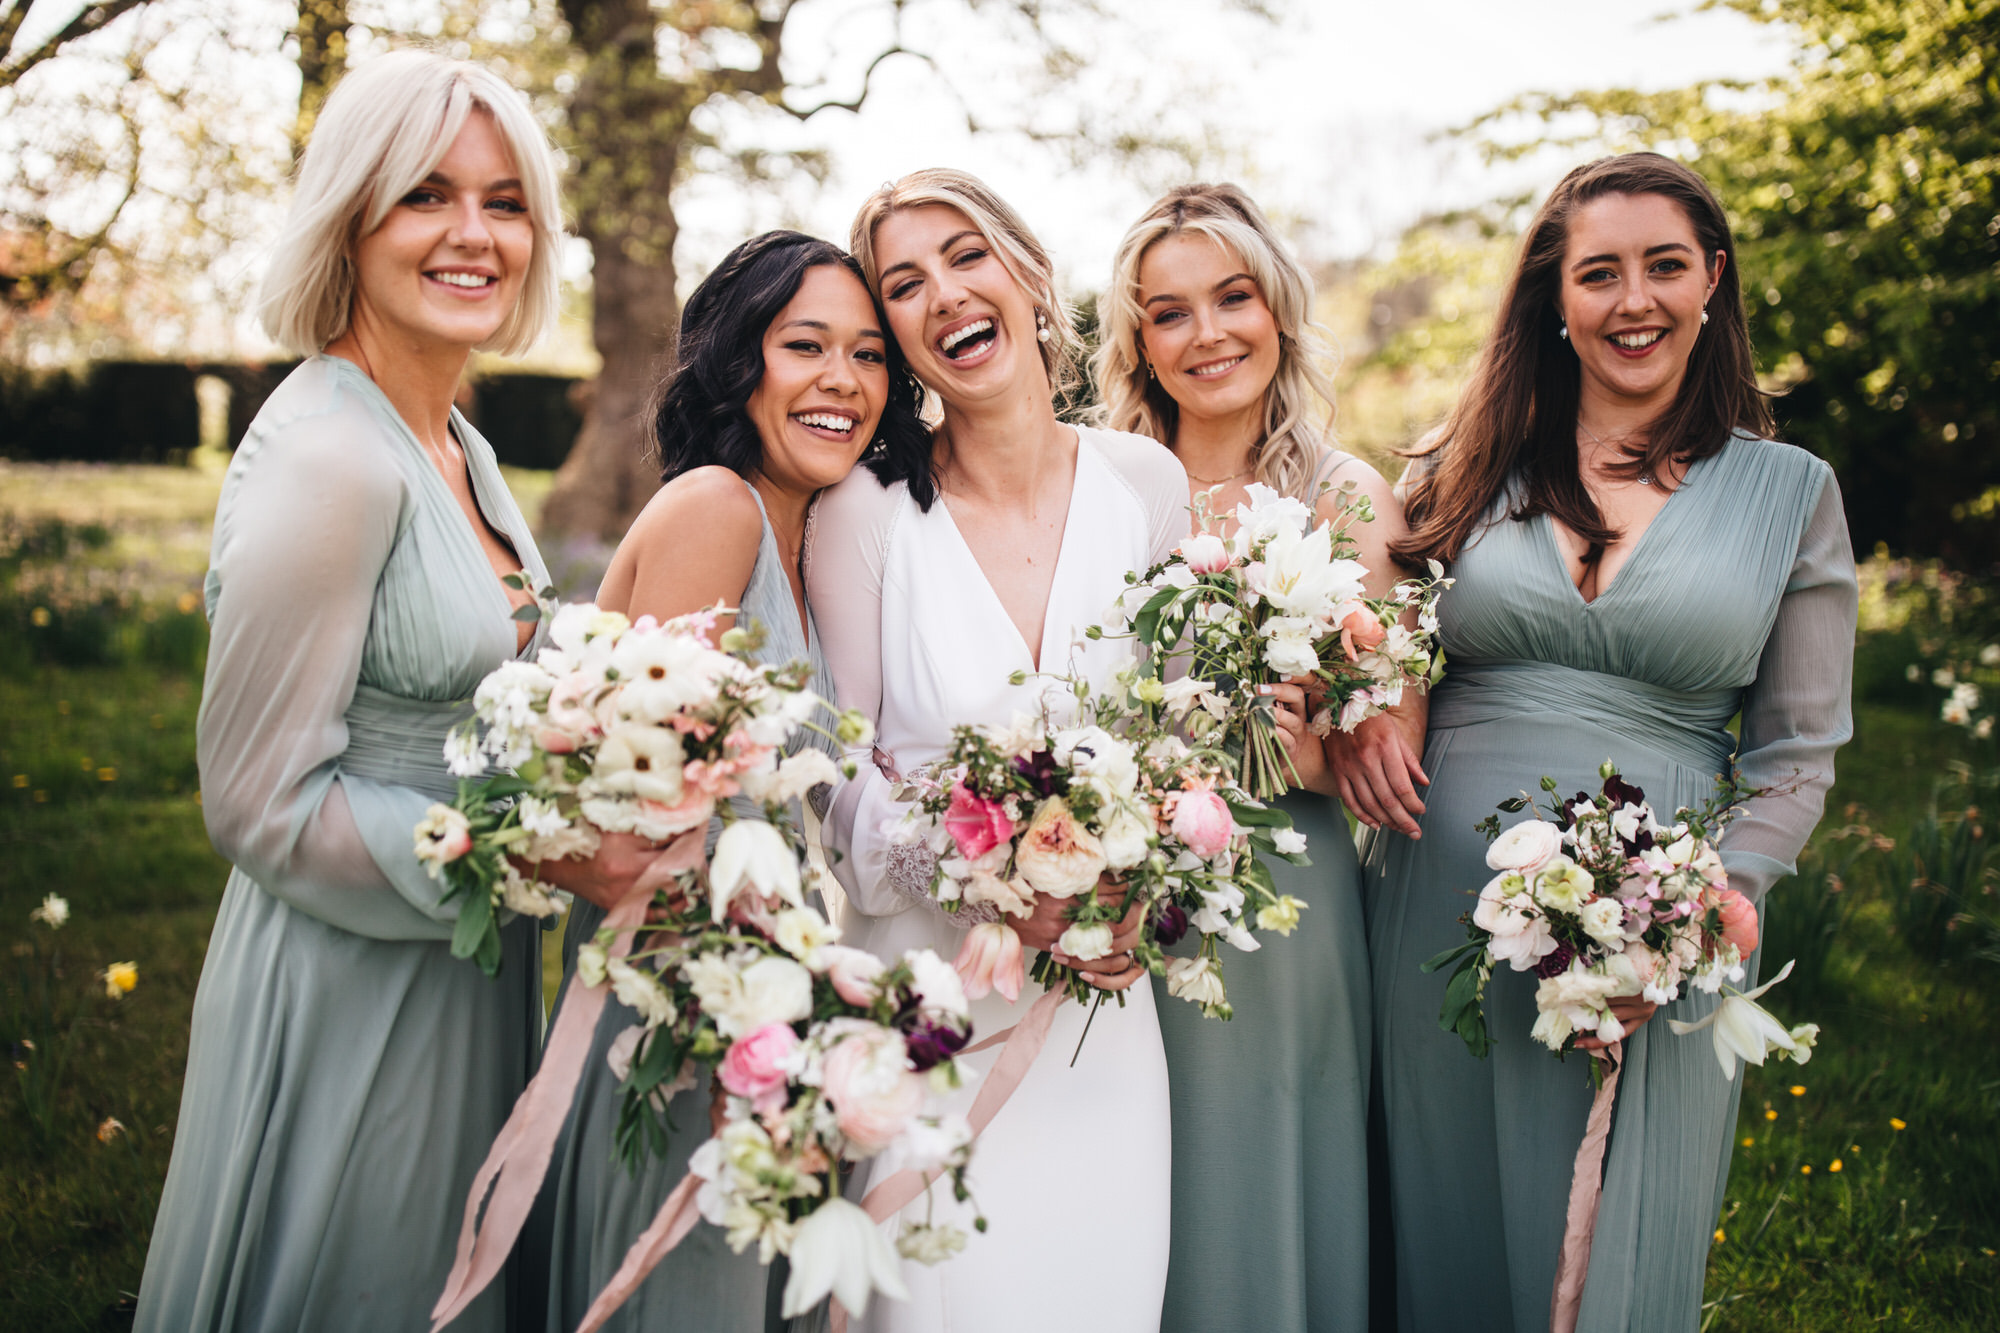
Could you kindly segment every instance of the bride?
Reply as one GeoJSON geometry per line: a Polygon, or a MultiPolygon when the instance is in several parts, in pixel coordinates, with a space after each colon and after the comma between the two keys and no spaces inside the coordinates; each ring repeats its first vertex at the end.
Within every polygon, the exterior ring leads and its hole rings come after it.
{"type": "MultiPolygon", "coordinates": [[[[1128,657],[1125,643],[1083,639],[1124,587],[1124,575],[1161,559],[1187,532],[1185,473],[1170,452],[1149,438],[1059,423],[1051,399],[1070,379],[1077,344],[1044,250],[1015,211],[969,174],[933,168],[884,186],[861,207],[850,240],[912,370],[943,405],[927,466],[887,485],[863,469],[821,497],[809,543],[808,595],[840,700],[872,716],[885,762],[903,771],[941,756],[957,723],[1003,724],[1037,705],[1038,683],[1009,684],[1015,672],[1076,670],[1102,686],[1128,657]]],[[[978,1141],[970,1183],[990,1228],[938,1267],[904,1264],[910,1300],[873,1302],[855,1328],[888,1333],[1005,1333],[1054,1321],[1103,1333],[1157,1329],[1168,1259],[1170,1134],[1166,1070],[1152,994],[1128,951],[1137,934],[1136,914],[1121,926],[1112,957],[1076,965],[1125,1002],[1102,1006],[1074,1068],[1068,1062],[1086,1023],[1083,1007],[1062,1005],[1042,1055],[978,1141]]],[[[844,941],[888,958],[921,946],[954,957],[970,919],[948,917],[929,902],[927,852],[893,844],[883,828],[901,816],[887,777],[868,763],[834,798],[823,837],[848,900],[844,941]]],[[[974,1004],[975,1041],[1009,1029],[1041,993],[1031,982],[1014,1004],[995,993],[974,1004]]],[[[1063,927],[1061,903],[1043,899],[1019,931],[1028,946],[1050,950],[1063,927]]],[[[903,1210],[913,1220],[970,1222],[970,1211],[939,1186],[903,1210]]],[[[983,1076],[999,1053],[994,1047],[965,1061],[983,1076]]],[[[870,1163],[862,1163],[855,1186],[868,1189],[870,1163]]],[[[963,1112],[975,1089],[957,1094],[963,1112]]]]}

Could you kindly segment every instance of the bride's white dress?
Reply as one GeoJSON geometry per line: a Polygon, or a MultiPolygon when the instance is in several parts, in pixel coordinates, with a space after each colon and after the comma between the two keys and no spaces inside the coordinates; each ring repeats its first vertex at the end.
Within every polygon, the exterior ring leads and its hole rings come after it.
{"type": "MultiPolygon", "coordinates": [[[[1014,1333],[1027,1328],[1089,1328],[1094,1333],[1150,1333],[1159,1323],[1169,1252],[1171,1143],[1167,1075],[1151,986],[1141,983],[1100,1008],[1075,1068],[1068,1063],[1084,1027],[1086,1009],[1064,1003],[1039,1060],[978,1141],[970,1180],[990,1230],[972,1234],[971,1216],[942,1181],[904,1210],[903,1218],[958,1221],[971,1235],[964,1252],[934,1267],[904,1262],[909,1301],[874,1300],[851,1328],[879,1333],[1014,1333]]],[[[1037,684],[1010,685],[1009,675],[1036,663],[955,525],[944,498],[923,513],[901,484],[886,488],[859,468],[817,503],[807,577],[813,612],[840,702],[872,717],[880,746],[903,771],[941,756],[957,723],[1003,724],[1034,705],[1037,684]]],[[[1128,642],[1083,640],[1124,587],[1124,575],[1161,559],[1187,532],[1185,472],[1167,449],[1136,435],[1080,428],[1075,478],[1038,657],[1044,670],[1076,666],[1101,683],[1131,655],[1128,642]]],[[[891,876],[884,825],[901,817],[888,785],[863,753],[858,776],[838,791],[824,825],[823,839],[847,899],[842,941],[891,959],[920,946],[954,957],[966,929],[891,876]]],[[[1015,1004],[995,993],[973,1004],[975,1040],[1013,1025],[1042,992],[1031,982],[1015,1004]]],[[[997,1048],[967,1059],[983,1076],[997,1057],[997,1048]]],[[[884,1223],[892,1241],[903,1220],[884,1223]]]]}

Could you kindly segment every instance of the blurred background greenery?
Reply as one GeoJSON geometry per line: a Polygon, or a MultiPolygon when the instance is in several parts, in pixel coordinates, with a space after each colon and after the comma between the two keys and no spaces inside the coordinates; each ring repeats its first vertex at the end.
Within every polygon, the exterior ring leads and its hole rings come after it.
{"type": "MultiPolygon", "coordinates": [[[[857,76],[830,93],[801,73],[800,25],[818,9],[873,14],[876,52],[966,23],[1020,88],[1011,122],[967,92],[948,114],[1146,183],[1231,173],[1230,130],[1092,85],[1136,20],[1115,4],[733,0],[110,0],[94,7],[0,0],[0,453],[0,638],[0,902],[11,957],[0,968],[0,1029],[18,1085],[0,1108],[0,1327],[123,1327],[172,1141],[190,1004],[225,870],[206,842],[192,740],[206,636],[199,600],[210,518],[231,444],[278,373],[211,326],[243,320],[252,250],[283,199],[283,175],[325,89],[344,63],[417,35],[495,62],[531,94],[567,153],[581,245],[563,335],[528,377],[481,359],[464,401],[492,427],[567,593],[588,594],[603,552],[650,490],[630,423],[695,267],[677,249],[682,210],[719,182],[751,199],[812,186],[832,169],[824,149],[791,133],[821,102],[850,103],[871,86],[857,76]],[[260,60],[292,70],[290,84],[227,80],[260,60]],[[100,973],[136,960],[139,986],[113,1000],[100,973]],[[74,913],[58,930],[29,915],[53,891],[74,913]]],[[[1772,891],[1766,952],[1799,964],[1773,1001],[1825,1034],[1811,1064],[1747,1071],[1735,1166],[1710,1265],[1708,1328],[2000,1328],[2000,912],[1989,823],[2000,788],[1992,699],[2000,697],[2000,465],[1990,444],[2000,437],[2000,204],[1994,199],[2000,0],[1710,0],[1783,45],[1770,77],[1619,89],[1590,83],[1513,97],[1447,135],[1443,150],[1491,167],[1489,199],[1418,218],[1358,254],[1313,253],[1311,218],[1292,218],[1341,349],[1339,436],[1387,469],[1444,413],[1477,350],[1537,192],[1569,164],[1611,149],[1651,145],[1687,160],[1713,180],[1732,212],[1761,369],[1788,437],[1836,465],[1865,574],[1853,745],[1801,873],[1772,891]]],[[[1229,8],[1230,41],[1283,42],[1298,7],[1243,2],[1229,8]]],[[[939,77],[962,91],[974,72],[938,57],[939,77]]]]}

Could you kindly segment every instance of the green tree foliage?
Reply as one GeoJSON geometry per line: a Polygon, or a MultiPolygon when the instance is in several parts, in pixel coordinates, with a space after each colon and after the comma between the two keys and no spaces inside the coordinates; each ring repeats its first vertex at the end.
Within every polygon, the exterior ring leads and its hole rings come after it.
{"type": "Polygon", "coordinates": [[[1787,393],[1777,409],[1784,434],[1836,464],[1857,546],[1877,544],[1981,569],[2000,561],[2000,206],[1994,180],[2000,161],[2000,0],[1709,0],[1706,5],[1793,30],[1800,45],[1789,70],[1761,85],[1710,83],[1659,94],[1620,90],[1526,97],[1481,120],[1494,154],[1519,154],[1548,148],[1653,148],[1682,158],[1708,178],[1731,211],[1761,369],[1787,393]],[[1496,139],[1524,113],[1545,128],[1531,143],[1500,144],[1496,139]]]}

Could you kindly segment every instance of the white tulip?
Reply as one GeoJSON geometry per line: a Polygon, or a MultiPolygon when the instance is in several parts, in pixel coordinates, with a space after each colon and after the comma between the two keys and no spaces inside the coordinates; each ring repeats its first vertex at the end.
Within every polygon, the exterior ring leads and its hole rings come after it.
{"type": "Polygon", "coordinates": [[[1802,1064],[1808,1061],[1818,1033],[1817,1025],[1806,1024],[1790,1031],[1755,1000],[1789,975],[1795,963],[1789,961],[1775,977],[1748,992],[1727,994],[1712,1013],[1692,1023],[1669,1019],[1672,1032],[1682,1036],[1711,1026],[1715,1053],[1726,1079],[1735,1078],[1737,1057],[1761,1067],[1769,1055],[1776,1053],[1802,1064]]]}
{"type": "Polygon", "coordinates": [[[798,859],[781,834],[769,824],[756,819],[740,819],[727,826],[718,839],[709,870],[712,914],[717,921],[724,917],[730,900],[747,884],[768,896],[775,896],[795,907],[804,907],[798,859]]]}
{"type": "Polygon", "coordinates": [[[799,1226],[790,1248],[790,1276],[783,1295],[781,1316],[788,1319],[808,1312],[831,1292],[851,1317],[864,1316],[872,1292],[878,1290],[895,1299],[907,1299],[909,1294],[900,1272],[900,1260],[865,1210],[837,1196],[830,1198],[799,1226]]]}

